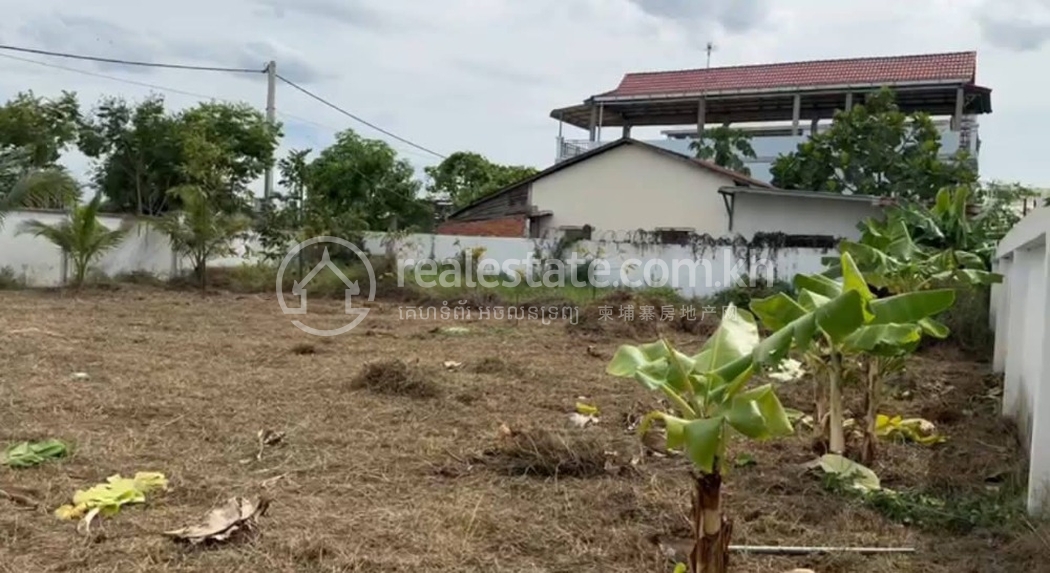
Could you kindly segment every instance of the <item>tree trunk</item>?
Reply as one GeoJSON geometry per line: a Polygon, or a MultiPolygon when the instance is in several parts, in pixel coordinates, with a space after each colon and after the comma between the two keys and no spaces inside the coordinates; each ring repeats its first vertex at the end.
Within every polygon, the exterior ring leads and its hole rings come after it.
{"type": "Polygon", "coordinates": [[[728,569],[729,555],[728,550],[731,534],[732,524],[723,514],[721,508],[721,476],[717,473],[702,474],[695,478],[695,491],[693,505],[694,548],[689,558],[690,572],[695,573],[726,573],[728,569]]]}
{"type": "Polygon", "coordinates": [[[877,455],[876,419],[881,400],[881,379],[880,364],[878,358],[871,357],[866,363],[866,380],[867,386],[865,396],[865,407],[866,413],[865,422],[865,432],[861,460],[862,464],[870,466],[874,461],[877,455]]]}
{"type": "Polygon", "coordinates": [[[207,259],[205,258],[198,257],[195,263],[195,270],[200,286],[202,296],[206,295],[207,289],[207,271],[206,267],[207,259]]]}
{"type": "Polygon", "coordinates": [[[829,399],[830,403],[829,422],[829,453],[841,455],[845,452],[845,441],[843,423],[843,409],[841,393],[842,371],[841,356],[837,351],[832,351],[829,369],[829,399]]]}

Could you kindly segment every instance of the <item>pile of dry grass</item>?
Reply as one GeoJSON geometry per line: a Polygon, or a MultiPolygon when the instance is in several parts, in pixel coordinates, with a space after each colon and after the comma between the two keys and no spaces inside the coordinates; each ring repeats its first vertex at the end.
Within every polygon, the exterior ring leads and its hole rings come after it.
{"type": "Polygon", "coordinates": [[[493,356],[488,356],[468,367],[470,371],[477,374],[498,375],[506,375],[514,377],[520,377],[526,374],[525,369],[520,365],[502,358],[493,356]]]}
{"type": "Polygon", "coordinates": [[[602,443],[593,436],[578,433],[558,432],[540,428],[524,431],[514,431],[504,435],[495,449],[486,453],[485,461],[486,465],[508,475],[517,476],[558,477],[594,477],[607,475],[609,458],[602,443]]]}
{"type": "Polygon", "coordinates": [[[351,387],[355,389],[366,389],[375,393],[390,395],[405,396],[416,398],[431,398],[439,396],[441,392],[441,387],[435,380],[436,374],[428,371],[417,364],[410,364],[398,359],[375,361],[365,365],[361,372],[351,381],[351,387]]]}

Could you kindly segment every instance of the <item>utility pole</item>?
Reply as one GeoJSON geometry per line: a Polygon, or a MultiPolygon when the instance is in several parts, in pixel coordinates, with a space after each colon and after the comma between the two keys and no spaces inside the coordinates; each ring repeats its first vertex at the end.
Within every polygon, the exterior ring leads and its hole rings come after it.
{"type": "MultiPolygon", "coordinates": [[[[267,81],[266,117],[269,124],[273,126],[276,120],[275,115],[276,68],[276,62],[272,60],[266,65],[267,81]]],[[[271,165],[266,168],[264,183],[264,199],[269,200],[273,193],[273,166],[271,165]]]]}

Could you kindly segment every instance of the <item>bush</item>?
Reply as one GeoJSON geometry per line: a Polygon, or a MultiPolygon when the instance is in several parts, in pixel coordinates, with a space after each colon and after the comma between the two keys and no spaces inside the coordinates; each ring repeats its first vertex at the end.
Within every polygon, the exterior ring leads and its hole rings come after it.
{"type": "MultiPolygon", "coordinates": [[[[990,289],[987,287],[957,288],[955,305],[937,318],[951,330],[947,341],[968,353],[972,353],[985,360],[989,358],[994,347],[994,334],[990,322],[990,289]]],[[[931,339],[930,344],[936,344],[935,339],[931,339]]]]}
{"type": "Polygon", "coordinates": [[[9,266],[0,268],[0,290],[12,290],[26,287],[24,279],[20,280],[17,276],[13,268],[9,266]]]}

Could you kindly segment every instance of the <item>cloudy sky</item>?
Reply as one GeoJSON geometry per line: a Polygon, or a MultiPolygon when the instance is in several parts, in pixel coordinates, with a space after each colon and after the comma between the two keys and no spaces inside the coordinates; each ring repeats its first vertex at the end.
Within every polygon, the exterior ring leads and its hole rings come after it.
{"type": "MultiPolygon", "coordinates": [[[[1050,0],[883,0],[878,3],[834,0],[528,0],[182,0],[174,3],[151,0],[0,0],[5,16],[0,22],[0,44],[150,61],[261,68],[269,58],[278,61],[278,72],[350,111],[423,146],[445,154],[472,149],[500,162],[547,166],[554,160],[557,125],[548,112],[616,86],[624,72],[699,67],[705,63],[704,44],[714,42],[713,66],[826,58],[978,50],[978,83],[993,88],[993,114],[981,118],[981,169],[984,177],[1050,187],[1050,169],[1044,156],[1050,125],[1050,77],[1045,72],[1050,61],[1050,0]]],[[[134,68],[0,52],[0,99],[30,89],[43,96],[73,89],[88,103],[107,93],[135,100],[159,90],[173,107],[184,107],[208,97],[244,101],[264,107],[265,76],[134,68]],[[10,55],[83,71],[88,74],[13,60],[10,55]]],[[[282,148],[324,147],[338,130],[351,127],[368,136],[385,137],[284,86],[278,86],[277,109],[286,133],[282,148]]],[[[419,168],[438,159],[397,141],[391,143],[419,168]]],[[[85,169],[83,158],[69,157],[70,166],[85,169]]],[[[584,132],[569,127],[566,137],[586,137],[584,132]]]]}

